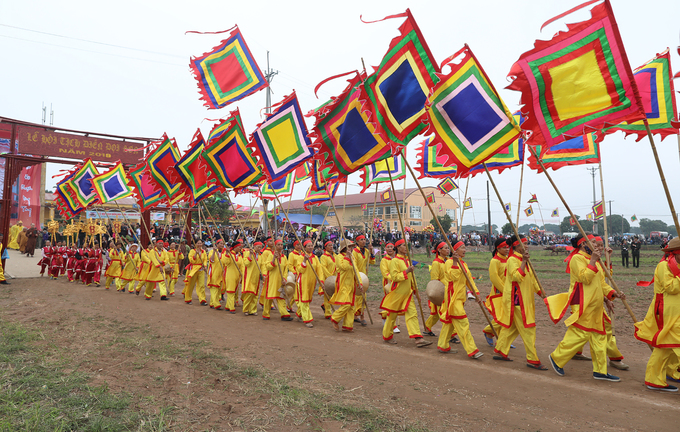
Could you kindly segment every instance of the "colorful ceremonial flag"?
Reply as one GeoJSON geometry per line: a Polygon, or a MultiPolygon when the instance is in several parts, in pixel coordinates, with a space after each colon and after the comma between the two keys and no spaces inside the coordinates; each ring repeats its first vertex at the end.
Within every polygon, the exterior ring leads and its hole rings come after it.
{"type": "Polygon", "coordinates": [[[146,164],[142,162],[131,169],[128,176],[130,180],[129,180],[128,184],[132,189],[141,212],[157,205],[162,201],[162,192],[151,184],[151,177],[146,168],[147,168],[146,164]]]}
{"type": "Polygon", "coordinates": [[[389,190],[387,190],[381,193],[381,202],[384,202],[382,203],[393,201],[392,198],[391,191],[389,190]]]}
{"type": "MultiPolygon", "coordinates": [[[[549,41],[537,40],[533,49],[521,55],[508,74],[514,81],[507,88],[521,92],[522,112],[528,115],[522,129],[529,131],[529,144],[551,147],[569,139],[626,121],[634,122],[645,118],[644,110],[609,1],[605,1],[591,9],[591,19],[569,25],[568,30],[559,32],[549,41]]],[[[589,1],[567,13],[594,3],[589,1]]],[[[549,20],[545,25],[567,14],[563,14],[556,18],[549,20]]],[[[604,136],[598,132],[598,141],[604,136]]]]}
{"type": "MultiPolygon", "coordinates": [[[[639,92],[648,122],[649,127],[653,134],[659,134],[662,140],[667,136],[672,134],[677,135],[680,127],[674,94],[675,94],[673,82],[669,51],[665,51],[634,71],[634,76],[639,92]]],[[[626,135],[632,134],[636,135],[636,141],[639,141],[647,135],[646,128],[642,120],[631,124],[625,122],[605,130],[605,133],[622,130],[626,135]]]]}
{"type": "Polygon", "coordinates": [[[348,85],[339,96],[319,110],[313,113],[316,122],[310,133],[321,164],[322,169],[330,169],[331,174],[337,173],[346,176],[367,165],[390,156],[390,147],[376,129],[372,114],[366,105],[365,96],[361,83],[366,77],[365,73],[355,72],[355,76],[348,81],[348,85]]]}
{"type": "Polygon", "coordinates": [[[222,42],[210,52],[206,53],[199,57],[192,57],[190,63],[191,70],[198,83],[199,91],[205,106],[211,109],[221,108],[267,87],[268,83],[258,66],[250,51],[237,26],[231,31],[230,37],[222,42]]]}
{"type": "MultiPolygon", "coordinates": [[[[324,202],[330,199],[328,191],[324,190],[315,191],[310,187],[307,192],[304,199],[303,204],[305,210],[309,211],[311,205],[319,205],[324,202]]],[[[338,182],[334,184],[330,185],[329,189],[333,198],[334,198],[336,194],[339,187],[338,182]]]]}
{"type": "Polygon", "coordinates": [[[230,112],[226,118],[218,121],[213,127],[208,136],[207,143],[215,142],[222,134],[226,132],[232,127],[235,121],[241,128],[241,130],[244,130],[242,120],[240,115],[240,111],[237,107],[235,110],[230,112]]]}
{"type": "Polygon", "coordinates": [[[524,210],[526,216],[528,217],[533,215],[534,213],[532,207],[533,206],[530,206],[524,210]]]}
{"type": "Polygon", "coordinates": [[[58,209],[61,215],[68,218],[72,217],[85,209],[75,197],[75,192],[71,183],[73,178],[78,171],[79,167],[77,167],[61,181],[57,183],[56,187],[57,197],[55,200],[58,209]]]}
{"type": "Polygon", "coordinates": [[[528,201],[528,203],[538,203],[536,194],[531,194],[531,198],[528,201]]]}
{"type": "Polygon", "coordinates": [[[207,180],[216,179],[223,188],[239,188],[254,184],[262,179],[262,173],[250,148],[240,121],[240,115],[232,113],[232,116],[214,127],[209,136],[209,141],[201,156],[212,170],[207,180]]]}
{"type": "Polygon", "coordinates": [[[599,220],[603,218],[605,212],[603,200],[595,204],[592,208],[594,217],[595,220],[599,220]]]}
{"type": "Polygon", "coordinates": [[[437,178],[445,178],[454,177],[456,174],[456,167],[455,165],[448,167],[443,165],[447,161],[447,157],[440,153],[441,143],[430,146],[430,137],[421,143],[421,147],[415,151],[417,160],[416,169],[419,173],[419,179],[424,177],[437,178]]]}
{"type": "Polygon", "coordinates": [[[252,136],[251,146],[253,153],[258,159],[257,163],[266,178],[270,181],[279,179],[287,174],[312,157],[313,153],[310,147],[311,143],[295,92],[293,92],[276,105],[276,108],[263,123],[259,124],[252,136]]]}
{"type": "Polygon", "coordinates": [[[593,215],[592,213],[588,213],[586,216],[586,219],[590,221],[594,220],[593,219],[593,215]]]}
{"type": "Polygon", "coordinates": [[[511,203],[506,203],[504,206],[506,211],[509,212],[511,211],[511,203]]]}
{"type": "Polygon", "coordinates": [[[90,158],[86,158],[83,163],[77,170],[69,183],[69,184],[73,191],[76,199],[81,207],[87,208],[91,204],[96,203],[98,198],[95,190],[92,185],[91,180],[99,174],[99,172],[90,158]]]}
{"type": "Polygon", "coordinates": [[[91,183],[98,197],[98,199],[102,204],[106,203],[130,196],[132,195],[132,189],[128,186],[129,180],[122,164],[119,160],[112,169],[91,179],[91,183]]]}
{"type": "Polygon", "coordinates": [[[435,196],[434,192],[431,193],[426,195],[426,198],[427,202],[431,204],[435,202],[435,196]]]}
{"type": "Polygon", "coordinates": [[[569,221],[571,226],[575,226],[576,224],[576,220],[572,217],[570,217],[570,221],[569,221]]]}
{"type": "Polygon", "coordinates": [[[630,219],[632,221],[630,222],[634,222],[638,220],[636,216],[637,215],[633,215],[633,217],[632,215],[630,219]]]}
{"type": "Polygon", "coordinates": [[[370,185],[385,182],[390,182],[390,173],[393,181],[404,179],[406,176],[406,169],[401,155],[398,155],[381,160],[367,166],[362,169],[360,186],[362,186],[362,194],[370,185]]]}
{"type": "Polygon", "coordinates": [[[559,218],[559,209],[557,208],[553,210],[551,214],[551,217],[555,217],[559,218]]]}
{"type": "Polygon", "coordinates": [[[202,154],[205,149],[205,143],[200,130],[197,130],[189,147],[175,165],[175,172],[180,185],[179,191],[191,197],[192,202],[198,202],[219,190],[219,185],[213,180],[209,180],[208,166],[202,156],[202,154]]]}
{"type": "Polygon", "coordinates": [[[440,190],[442,194],[447,194],[457,189],[458,189],[458,187],[456,183],[450,178],[446,178],[440,182],[437,186],[439,190],[440,190]]]}
{"type": "MultiPolygon", "coordinates": [[[[524,139],[521,135],[507,147],[501,150],[495,154],[484,163],[489,171],[497,171],[501,173],[506,169],[522,165],[524,158],[525,151],[524,144],[524,139]]],[[[460,177],[473,177],[480,173],[485,172],[483,163],[470,168],[470,169],[467,173],[463,173],[460,177]]],[[[513,117],[516,123],[521,126],[524,120],[522,116],[518,113],[514,113],[513,117]]]]}
{"type": "Polygon", "coordinates": [[[175,176],[170,174],[179,160],[180,159],[178,147],[174,139],[170,139],[165,132],[161,141],[157,143],[157,147],[146,155],[145,161],[152,185],[162,191],[163,198],[174,199],[180,188],[180,181],[173,181],[175,176]]]}
{"type": "Polygon", "coordinates": [[[471,198],[467,198],[464,202],[464,209],[469,209],[473,207],[471,198]]]}
{"type": "Polygon", "coordinates": [[[296,168],[294,178],[294,183],[298,183],[311,177],[310,176],[309,162],[306,162],[296,168]]]}
{"type": "Polygon", "coordinates": [[[366,79],[364,86],[381,133],[386,141],[392,142],[394,146],[405,146],[416,136],[423,132],[427,126],[423,122],[426,116],[425,104],[430,91],[439,80],[437,74],[440,70],[409,9],[403,13],[390,16],[384,19],[406,17],[405,22],[399,27],[400,35],[392,40],[386,54],[373,74],[366,79]]]}
{"type": "MultiPolygon", "coordinates": [[[[557,144],[549,148],[539,145],[534,147],[536,153],[540,156],[544,166],[551,169],[555,170],[568,165],[575,165],[595,163],[599,163],[600,159],[599,145],[595,136],[595,134],[589,133],[557,144]]],[[[533,154],[529,152],[528,162],[530,168],[542,172],[541,168],[533,154]]]]}
{"type": "Polygon", "coordinates": [[[440,154],[448,156],[447,165],[457,165],[458,175],[464,174],[471,168],[486,161],[519,138],[521,131],[510,112],[503,102],[482,68],[467,45],[447,60],[452,72],[442,76],[441,82],[435,86],[427,101],[429,128],[427,132],[435,134],[430,146],[441,143],[440,154]],[[464,55],[458,64],[450,60],[464,55]]]}
{"type": "Polygon", "coordinates": [[[439,204],[438,207],[438,212],[442,212],[443,211],[443,207],[442,204],[439,204]]]}
{"type": "Polygon", "coordinates": [[[363,205],[362,203],[361,209],[363,210],[367,210],[368,208],[368,204],[364,203],[363,205]]]}
{"type": "Polygon", "coordinates": [[[267,183],[266,181],[262,186],[260,195],[262,199],[267,199],[274,200],[278,194],[279,198],[290,196],[292,194],[294,185],[294,172],[291,171],[289,174],[277,180],[267,183]]]}
{"type": "Polygon", "coordinates": [[[327,184],[339,183],[348,181],[346,176],[342,178],[340,176],[337,172],[331,173],[331,169],[329,168],[320,169],[320,162],[314,158],[312,161],[312,168],[310,172],[310,175],[312,179],[312,187],[314,191],[325,190],[327,184]]]}

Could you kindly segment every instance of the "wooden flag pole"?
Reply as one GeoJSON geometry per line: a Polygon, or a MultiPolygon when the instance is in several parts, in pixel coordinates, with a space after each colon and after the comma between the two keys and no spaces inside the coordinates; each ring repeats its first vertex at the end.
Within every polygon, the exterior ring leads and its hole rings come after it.
{"type": "MultiPolygon", "coordinates": [[[[647,131],[647,135],[652,149],[657,167],[661,180],[666,196],[672,215],[675,226],[678,233],[680,233],[680,224],[678,221],[678,216],[675,210],[674,206],[663,171],[656,147],[654,143],[653,137],[647,120],[645,117],[644,122],[647,131]]],[[[679,139],[680,142],[680,136],[679,139]]]]}
{"type": "Polygon", "coordinates": [[[515,225],[519,227],[519,221],[521,208],[521,204],[522,190],[523,184],[524,164],[524,160],[521,167],[520,183],[519,186],[518,206],[517,207],[517,216],[515,225]]]}
{"type": "MultiPolygon", "coordinates": [[[[536,154],[535,150],[530,145],[527,146],[534,155],[538,163],[541,168],[566,208],[573,220],[575,221],[581,235],[585,238],[587,243],[591,250],[595,250],[595,249],[592,243],[588,238],[584,230],[554,182],[544,166],[542,161],[536,154]]],[[[605,274],[609,279],[614,290],[621,296],[622,293],[612,276],[608,268],[602,263],[605,274]]],[[[634,322],[638,322],[634,313],[625,299],[621,299],[621,300],[634,322]]]]}
{"type": "MultiPolygon", "coordinates": [[[[328,186],[328,181],[325,186],[328,195],[338,223],[340,229],[341,239],[347,242],[344,233],[344,228],[340,219],[336,208],[333,199],[332,195],[328,186]]],[[[362,286],[362,297],[364,304],[364,306],[368,314],[371,325],[373,322],[369,307],[367,301],[366,296],[362,286]]],[[[355,283],[361,286],[362,282],[358,274],[352,258],[350,253],[350,259],[353,270],[355,277],[355,283]]]]}
{"type": "MultiPolygon", "coordinates": [[[[405,229],[400,209],[399,210],[398,202],[396,197],[396,193],[392,176],[391,172],[388,168],[388,173],[390,180],[391,188],[393,196],[393,199],[397,208],[397,212],[404,242],[407,250],[407,257],[412,266],[413,264],[410,255],[410,249],[408,243],[410,242],[406,241],[405,229]]],[[[413,276],[412,281],[411,288],[416,299],[419,307],[424,328],[427,329],[425,317],[418,289],[417,281],[414,273],[411,275],[413,276]]],[[[405,194],[402,198],[403,207],[405,207],[405,194]]],[[[402,159],[405,161],[405,158],[402,159]]],[[[424,200],[427,202],[427,199],[424,200]]]]}
{"type": "MultiPolygon", "coordinates": [[[[419,182],[416,177],[414,172],[404,157],[404,162],[416,183],[417,186],[423,198],[431,213],[434,213],[430,203],[427,198],[419,182]]],[[[484,305],[480,303],[479,305],[485,318],[493,332],[495,337],[498,338],[498,335],[495,330],[492,322],[484,305]]],[[[444,237],[447,244],[452,252],[454,250],[452,245],[448,237],[444,231],[437,216],[435,219],[440,231],[444,237]]],[[[463,264],[460,267],[466,279],[467,284],[471,289],[473,285],[471,278],[463,264]]]]}
{"type": "Polygon", "coordinates": [[[378,189],[378,183],[376,183],[373,208],[371,220],[371,228],[370,233],[371,249],[373,246],[373,236],[375,224],[376,212],[377,199],[378,189]]]}
{"type": "Polygon", "coordinates": [[[462,233],[463,225],[463,219],[465,211],[465,202],[467,201],[468,195],[467,197],[470,178],[468,175],[466,183],[466,187],[464,197],[464,201],[462,207],[460,219],[459,240],[461,236],[462,238],[463,231],[462,233]]]}
{"type": "Polygon", "coordinates": [[[604,189],[603,179],[602,164],[600,159],[599,164],[599,168],[601,188],[601,193],[603,209],[604,221],[604,233],[605,255],[605,265],[609,266],[611,262],[610,257],[608,251],[609,247],[608,234],[608,226],[605,196],[604,189]]]}
{"type": "MultiPolygon", "coordinates": [[[[505,214],[508,221],[511,225],[515,235],[519,240],[520,236],[518,232],[517,227],[512,221],[511,217],[504,204],[501,196],[485,163],[483,163],[484,168],[495,192],[503,208],[505,214]]],[[[542,298],[546,298],[546,295],[541,283],[531,262],[529,258],[527,261],[528,268],[529,266],[540,289],[540,294],[542,298]]]]}
{"type": "MultiPolygon", "coordinates": [[[[207,220],[205,220],[205,215],[202,216],[206,223],[206,228],[208,229],[208,233],[211,239],[213,245],[212,250],[212,255],[213,259],[215,258],[217,245],[213,235],[208,226],[207,220]]],[[[220,272],[222,275],[223,280],[224,276],[225,269],[221,262],[221,257],[222,253],[221,251],[218,257],[217,255],[217,261],[220,266],[220,272]]],[[[222,238],[224,245],[225,249],[228,247],[224,238],[222,238]]],[[[201,216],[200,207],[202,203],[198,203],[199,209],[199,217],[201,216]]],[[[214,223],[214,219],[210,215],[211,221],[212,219],[214,223]]],[[[238,268],[234,260],[234,265],[238,268]]],[[[207,211],[207,206],[205,206],[205,207],[207,211]]],[[[231,252],[229,250],[230,254],[231,256],[231,252]]],[[[233,255],[232,258],[233,261],[233,255]]],[[[239,271],[240,274],[240,268],[239,271]]],[[[219,229],[218,232],[219,234],[219,229]]],[[[221,232],[220,235],[221,237],[221,232]]],[[[226,286],[226,281],[225,284],[226,286]]]]}
{"type": "MultiPolygon", "coordinates": [[[[239,273],[241,281],[243,278],[242,273],[236,261],[236,258],[229,248],[228,252],[233,262],[239,273]]],[[[203,208],[208,214],[208,215],[213,222],[215,222],[215,220],[212,216],[207,206],[203,203],[203,208]]],[[[225,248],[228,247],[224,238],[220,230],[217,230],[219,236],[225,244],[225,248]]],[[[213,234],[208,231],[213,242],[213,245],[215,245],[213,234]]],[[[208,224],[204,214],[203,216],[204,220],[206,223],[206,228],[209,230],[208,224]]],[[[201,204],[199,203],[199,209],[201,204]]],[[[237,217],[238,220],[238,216],[237,217]]]]}

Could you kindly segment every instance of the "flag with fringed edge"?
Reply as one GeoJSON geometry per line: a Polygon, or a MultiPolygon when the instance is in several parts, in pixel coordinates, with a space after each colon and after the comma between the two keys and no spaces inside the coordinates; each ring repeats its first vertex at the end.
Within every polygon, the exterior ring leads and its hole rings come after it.
{"type": "MultiPolygon", "coordinates": [[[[533,147],[541,159],[545,167],[555,170],[570,165],[579,165],[584,164],[599,163],[600,159],[600,146],[595,136],[596,134],[590,133],[560,143],[550,148],[541,145],[533,147]]],[[[528,156],[528,165],[532,169],[542,173],[542,169],[531,151],[528,156]]]]}
{"type": "Polygon", "coordinates": [[[338,182],[329,186],[331,194],[330,198],[328,191],[325,189],[317,191],[314,191],[311,186],[307,191],[304,200],[303,208],[307,211],[309,211],[311,206],[314,205],[319,206],[324,202],[329,201],[331,197],[334,198],[336,194],[339,187],[338,182]]]}
{"type": "Polygon", "coordinates": [[[161,141],[155,143],[156,147],[147,154],[144,160],[145,161],[152,186],[161,191],[161,199],[171,200],[175,198],[180,187],[180,182],[173,180],[175,176],[175,166],[180,157],[178,147],[174,139],[171,139],[164,133],[161,141]]]}
{"type": "Polygon", "coordinates": [[[366,78],[365,73],[360,73],[355,71],[346,88],[336,97],[313,112],[306,114],[315,116],[315,124],[310,133],[314,148],[317,154],[316,158],[321,162],[322,169],[330,169],[330,173],[335,173],[346,176],[369,164],[390,156],[390,147],[381,135],[377,133],[372,114],[366,103],[363,85],[360,83],[366,78]]]}
{"type": "Polygon", "coordinates": [[[593,214],[595,220],[599,220],[603,218],[604,216],[604,204],[601,200],[594,205],[592,206],[593,214]]]}
{"type": "Polygon", "coordinates": [[[447,64],[451,70],[448,74],[441,74],[441,80],[433,89],[426,102],[429,127],[426,133],[435,135],[428,145],[432,146],[441,143],[438,154],[446,156],[445,166],[457,165],[457,176],[463,175],[473,167],[486,161],[519,138],[521,131],[514,118],[504,103],[469,47],[465,45],[462,49],[445,60],[443,64],[447,64]],[[457,64],[453,61],[462,56],[457,64]]]}
{"type": "Polygon", "coordinates": [[[402,156],[393,156],[376,162],[363,168],[361,171],[361,180],[359,184],[362,188],[361,193],[368,189],[371,185],[390,181],[390,173],[391,173],[393,181],[404,179],[406,176],[406,168],[402,158],[402,156]]]}
{"type": "Polygon", "coordinates": [[[99,174],[99,172],[90,158],[86,158],[77,170],[69,183],[75,193],[75,197],[78,201],[81,207],[88,207],[89,205],[97,203],[98,199],[97,194],[90,181],[99,174]]]}
{"type": "Polygon", "coordinates": [[[309,166],[310,162],[308,161],[296,168],[294,178],[295,183],[298,183],[307,179],[310,178],[310,170],[309,166]]]}
{"type": "Polygon", "coordinates": [[[201,155],[211,171],[207,178],[211,181],[215,181],[224,188],[234,189],[254,184],[262,180],[262,173],[256,162],[254,155],[242,126],[239,112],[231,112],[231,116],[215,126],[209,135],[211,138],[201,155]]]}
{"type": "Polygon", "coordinates": [[[75,197],[75,192],[71,183],[80,166],[77,166],[72,172],[68,173],[64,179],[57,183],[56,188],[57,196],[55,200],[59,212],[63,217],[70,218],[76,215],[85,209],[75,197]]]}
{"type": "MultiPolygon", "coordinates": [[[[489,171],[496,171],[500,174],[506,169],[522,165],[524,161],[525,152],[524,139],[521,134],[517,139],[512,142],[509,146],[496,153],[484,163],[489,171]]],[[[470,176],[474,176],[485,171],[483,165],[479,164],[471,168],[467,173],[460,176],[464,178],[470,176]]],[[[524,120],[519,113],[514,113],[513,117],[515,121],[520,127],[524,120]]]]}
{"type": "Polygon", "coordinates": [[[258,66],[237,26],[235,26],[228,39],[224,40],[209,52],[199,57],[192,57],[190,61],[190,68],[198,84],[200,94],[205,106],[211,109],[217,109],[244,98],[267,87],[268,83],[258,66]]]}
{"type": "Polygon", "coordinates": [[[421,147],[416,150],[416,170],[419,174],[419,180],[426,177],[433,178],[447,178],[456,176],[456,166],[446,166],[444,165],[448,158],[440,152],[442,144],[438,143],[434,145],[430,145],[431,138],[428,138],[420,143],[421,147]]]}
{"type": "Polygon", "coordinates": [[[406,9],[404,13],[388,16],[379,21],[394,18],[406,18],[399,28],[400,34],[391,41],[388,49],[379,66],[374,67],[375,73],[367,77],[364,84],[367,98],[372,106],[372,110],[379,132],[388,143],[397,151],[399,147],[408,145],[414,137],[424,132],[426,125],[422,123],[426,116],[425,104],[430,91],[439,80],[437,75],[440,70],[410,10],[406,9]]]}
{"type": "Polygon", "coordinates": [[[437,187],[440,191],[443,194],[447,194],[457,189],[458,189],[458,185],[450,178],[446,178],[440,182],[437,186],[437,187]]]}
{"type": "Polygon", "coordinates": [[[294,181],[294,172],[290,172],[289,174],[275,181],[263,183],[260,192],[260,198],[265,199],[274,200],[278,194],[279,198],[287,197],[292,195],[295,182],[294,181]]]}
{"type": "MultiPolygon", "coordinates": [[[[513,80],[508,89],[521,92],[520,110],[527,119],[522,129],[529,131],[528,144],[551,147],[569,139],[624,122],[634,122],[645,118],[643,106],[609,1],[605,0],[602,4],[594,6],[590,11],[591,16],[588,20],[568,25],[568,30],[559,32],[551,39],[535,41],[534,48],[521,55],[508,74],[513,80]]],[[[594,2],[589,1],[545,23],[544,26],[594,2]]],[[[597,134],[598,142],[605,134],[597,134]]]]}
{"type": "Polygon", "coordinates": [[[214,180],[210,181],[206,163],[202,156],[205,146],[205,142],[200,130],[197,130],[188,148],[174,167],[177,180],[180,185],[180,191],[186,194],[186,196],[191,198],[192,204],[200,201],[212,195],[220,189],[219,185],[214,180]]]}
{"type": "Polygon", "coordinates": [[[98,199],[102,204],[128,197],[132,195],[132,189],[128,186],[129,180],[122,164],[119,160],[115,166],[108,171],[92,178],[90,181],[98,197],[98,199]]]}
{"type": "Polygon", "coordinates": [[[471,198],[466,198],[464,202],[464,209],[469,209],[473,207],[472,200],[471,198]]]}
{"type": "Polygon", "coordinates": [[[532,207],[533,206],[530,206],[524,210],[526,216],[528,217],[533,215],[534,213],[532,207]]]}
{"type": "Polygon", "coordinates": [[[531,194],[530,193],[531,197],[527,202],[528,203],[536,203],[538,202],[537,198],[537,194],[531,194]]]}
{"type": "MultiPolygon", "coordinates": [[[[646,115],[651,133],[660,135],[662,140],[669,135],[678,135],[680,126],[674,93],[670,55],[668,49],[632,72],[634,76],[646,115]]],[[[648,135],[643,120],[629,124],[625,122],[604,130],[605,134],[617,131],[622,131],[627,135],[636,135],[636,142],[642,139],[648,135]]]]}
{"type": "Polygon", "coordinates": [[[131,169],[128,176],[129,180],[128,185],[132,188],[135,199],[142,212],[158,205],[162,202],[163,198],[162,191],[151,184],[151,177],[147,169],[147,165],[142,162],[131,169]]]}
{"type": "Polygon", "coordinates": [[[436,202],[434,201],[436,201],[434,192],[433,192],[426,195],[426,201],[431,204],[436,202]]]}
{"type": "Polygon", "coordinates": [[[559,219],[559,209],[557,208],[553,210],[551,214],[551,217],[558,217],[559,219]]]}
{"type": "Polygon", "coordinates": [[[382,204],[383,203],[389,202],[393,201],[391,192],[390,190],[386,190],[380,194],[382,204]]]}
{"type": "Polygon", "coordinates": [[[326,184],[342,183],[347,181],[347,176],[340,176],[340,174],[336,172],[331,172],[331,168],[320,168],[321,164],[317,159],[312,159],[312,167],[310,171],[310,175],[312,180],[312,188],[314,191],[325,190],[326,184]]]}

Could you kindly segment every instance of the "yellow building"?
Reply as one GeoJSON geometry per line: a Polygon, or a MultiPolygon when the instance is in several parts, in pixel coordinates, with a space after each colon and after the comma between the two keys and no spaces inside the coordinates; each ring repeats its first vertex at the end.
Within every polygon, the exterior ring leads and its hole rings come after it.
{"type": "MultiPolygon", "coordinates": [[[[338,193],[333,201],[343,226],[347,228],[369,226],[373,217],[373,212],[375,193],[362,193],[344,196],[338,193]]],[[[400,208],[404,211],[402,215],[404,224],[419,232],[428,225],[433,217],[428,208],[424,198],[417,188],[396,189],[396,198],[400,208]]],[[[425,196],[434,194],[434,202],[431,204],[436,215],[441,216],[448,214],[452,220],[451,232],[457,232],[457,210],[459,206],[455,199],[447,194],[442,194],[437,187],[424,187],[425,196]]],[[[378,192],[375,208],[376,218],[383,220],[383,228],[390,230],[400,230],[398,213],[392,195],[386,202],[382,202],[383,193],[391,189],[386,188],[378,192]]],[[[327,217],[328,223],[332,226],[337,226],[337,220],[331,206],[327,217]]],[[[303,200],[292,200],[289,209],[303,209],[303,200]]],[[[330,202],[321,204],[330,206],[330,202]]]]}

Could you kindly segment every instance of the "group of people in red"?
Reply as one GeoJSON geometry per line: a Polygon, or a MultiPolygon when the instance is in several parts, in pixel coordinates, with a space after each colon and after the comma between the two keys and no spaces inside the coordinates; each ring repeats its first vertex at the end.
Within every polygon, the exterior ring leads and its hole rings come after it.
{"type": "Polygon", "coordinates": [[[62,242],[57,242],[53,246],[49,240],[42,249],[42,258],[37,265],[41,267],[40,276],[44,276],[46,268],[50,279],[56,279],[60,275],[66,275],[70,282],[80,281],[87,286],[94,284],[100,287],[101,272],[104,254],[98,243],[94,243],[92,247],[84,246],[79,248],[74,245],[67,246],[62,242]]]}

